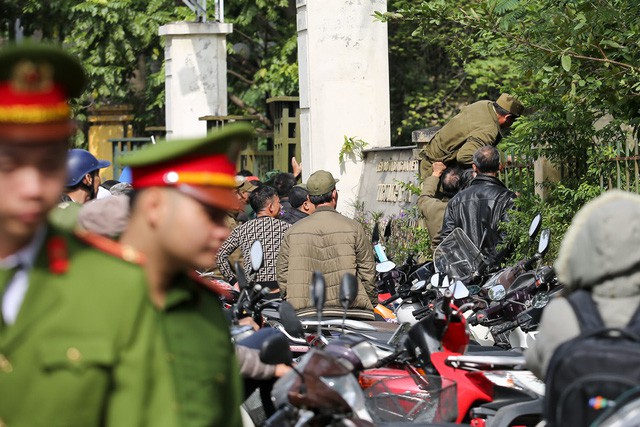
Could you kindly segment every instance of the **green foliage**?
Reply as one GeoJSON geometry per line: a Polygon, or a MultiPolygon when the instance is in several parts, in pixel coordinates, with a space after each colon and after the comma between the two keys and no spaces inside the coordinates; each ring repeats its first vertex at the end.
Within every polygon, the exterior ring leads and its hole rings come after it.
{"type": "MultiPolygon", "coordinates": [[[[108,104],[129,104],[134,106],[135,124],[134,133],[140,135],[146,126],[164,124],[164,48],[158,32],[159,26],[176,21],[195,21],[195,16],[183,3],[172,0],[93,0],[71,1],[6,0],[0,3],[0,37],[15,38],[14,25],[16,18],[20,18],[26,36],[40,35],[45,39],[63,43],[82,60],[90,77],[89,90],[75,108],[77,118],[86,131],[88,108],[108,104]]],[[[266,127],[271,128],[266,101],[268,97],[282,95],[294,96],[298,93],[297,46],[295,23],[295,0],[260,1],[253,2],[230,2],[226,6],[225,19],[234,23],[234,32],[228,36],[230,54],[228,60],[230,101],[229,114],[258,114],[266,127]]],[[[214,11],[211,6],[208,11],[209,19],[213,19],[214,11]]]]}
{"type": "Polygon", "coordinates": [[[531,221],[536,213],[541,213],[543,219],[542,228],[550,228],[551,234],[551,243],[550,248],[543,261],[550,265],[557,256],[561,241],[574,215],[585,203],[601,194],[603,190],[600,186],[584,183],[576,189],[571,189],[561,185],[557,185],[550,198],[543,203],[539,197],[529,194],[523,194],[516,199],[515,208],[509,215],[511,221],[501,224],[501,228],[506,231],[509,237],[508,244],[514,249],[506,263],[514,263],[526,257],[530,257],[534,253],[537,246],[530,244],[527,233],[531,221]]]}
{"type": "Polygon", "coordinates": [[[10,38],[14,37],[12,23],[17,17],[22,20],[25,36],[37,36],[63,44],[81,59],[89,76],[89,86],[83,99],[79,99],[74,109],[78,120],[86,131],[88,108],[109,104],[128,104],[134,106],[134,133],[141,134],[146,126],[164,124],[164,72],[163,67],[164,51],[158,31],[158,27],[169,22],[194,18],[187,6],[177,6],[173,0],[152,0],[144,2],[133,0],[97,0],[44,2],[33,0],[7,2],[15,6],[0,18],[0,31],[10,38]]]}
{"type": "Polygon", "coordinates": [[[226,2],[226,19],[234,24],[234,32],[228,36],[228,78],[230,98],[229,114],[260,114],[262,123],[270,129],[272,119],[269,115],[266,102],[268,98],[276,96],[298,96],[298,84],[296,13],[295,0],[276,0],[272,1],[260,0],[253,2],[226,2]]]}
{"type": "MultiPolygon", "coordinates": [[[[391,56],[401,59],[399,67],[409,71],[401,99],[392,97],[392,108],[400,107],[409,112],[398,121],[398,115],[392,115],[397,135],[406,134],[405,128],[423,128],[445,120],[457,105],[481,98],[491,98],[504,91],[518,95],[530,113],[518,120],[499,147],[523,158],[546,157],[559,167],[561,174],[560,184],[545,184],[551,195],[544,203],[530,193],[524,192],[516,203],[518,207],[506,228],[511,241],[517,246],[513,259],[521,258],[526,252],[526,228],[536,211],[543,211],[545,225],[551,227],[554,243],[548,257],[555,257],[558,243],[576,211],[585,203],[600,194],[605,185],[638,191],[634,184],[638,178],[634,161],[614,161],[617,157],[634,156],[640,127],[640,3],[623,0],[600,1],[582,0],[567,1],[539,0],[492,0],[481,2],[470,0],[402,1],[389,2],[389,9],[401,15],[403,19],[389,18],[390,43],[405,40],[406,47],[421,42],[439,53],[430,57],[437,66],[436,75],[421,59],[425,51],[410,57],[402,49],[392,49],[391,56]],[[411,66],[425,75],[415,78],[411,66]]],[[[403,74],[401,69],[391,75],[403,74]]]]}
{"type": "Polygon", "coordinates": [[[420,213],[417,206],[401,210],[398,215],[383,216],[382,212],[373,212],[366,210],[364,202],[356,201],[353,206],[354,208],[354,219],[363,225],[366,232],[372,236],[374,226],[378,225],[381,238],[386,248],[386,252],[389,258],[399,265],[406,261],[407,257],[410,255],[417,259],[426,259],[431,257],[431,244],[429,235],[425,227],[420,226],[420,213]],[[392,231],[391,235],[388,239],[384,240],[383,232],[388,221],[391,221],[392,227],[392,231]]]}
{"type": "Polygon", "coordinates": [[[368,146],[368,143],[361,139],[356,137],[348,137],[344,134],[344,140],[343,144],[339,153],[339,164],[343,165],[345,162],[345,157],[350,157],[354,161],[361,161],[365,158],[362,151],[368,146]]]}

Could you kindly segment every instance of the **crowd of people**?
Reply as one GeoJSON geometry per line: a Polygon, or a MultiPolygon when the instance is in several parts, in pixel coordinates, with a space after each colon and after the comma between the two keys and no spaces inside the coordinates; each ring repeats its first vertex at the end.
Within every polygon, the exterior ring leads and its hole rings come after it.
{"type": "MultiPolygon", "coordinates": [[[[0,425],[20,426],[163,425],[241,425],[239,409],[242,398],[241,374],[258,380],[282,375],[289,367],[263,365],[254,349],[231,344],[228,319],[218,299],[226,290],[198,276],[197,271],[213,270],[233,286],[237,283],[236,261],[250,275],[252,242],[261,241],[264,262],[255,275],[256,283],[271,290],[267,298],[287,299],[301,316],[315,314],[309,291],[313,271],[322,272],[326,281],[325,316],[342,315],[338,286],[345,272],[356,275],[359,290],[348,316],[372,321],[378,298],[375,283],[375,259],[370,238],[358,222],[338,213],[338,181],[329,171],[317,170],[302,184],[300,165],[292,159],[293,173],[281,172],[264,183],[250,173],[236,173],[236,156],[255,135],[251,125],[231,124],[203,138],[157,143],[121,158],[131,177],[101,183],[100,170],[110,165],[85,150],[68,148],[75,129],[68,101],[81,93],[87,78],[77,60],[58,48],[29,43],[0,50],[0,226],[0,425]]],[[[498,178],[500,154],[496,148],[503,132],[525,111],[520,101],[505,93],[495,101],[481,101],[466,107],[440,130],[421,153],[422,193],[418,202],[435,245],[458,227],[497,265],[502,255],[494,250],[504,239],[498,225],[507,218],[516,196],[498,178]]],[[[629,284],[638,263],[633,249],[639,236],[635,229],[625,234],[621,248],[604,239],[619,220],[631,224],[638,207],[637,196],[612,194],[576,217],[557,260],[562,281],[575,287],[592,289],[598,307],[616,307],[601,311],[606,325],[625,325],[638,305],[637,286],[629,284]],[[605,268],[594,268],[604,253],[608,256],[605,268]]],[[[565,301],[551,303],[542,321],[540,344],[527,355],[533,370],[542,376],[555,347],[580,332],[565,301]],[[557,317],[564,319],[562,335],[555,327],[557,317]]]]}

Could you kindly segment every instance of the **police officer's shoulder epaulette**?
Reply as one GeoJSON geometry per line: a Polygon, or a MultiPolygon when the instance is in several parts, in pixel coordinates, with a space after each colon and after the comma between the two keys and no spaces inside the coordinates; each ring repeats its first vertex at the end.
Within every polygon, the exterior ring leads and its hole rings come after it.
{"type": "Polygon", "coordinates": [[[231,298],[231,293],[230,289],[224,286],[216,280],[211,280],[207,278],[201,277],[197,272],[193,271],[189,273],[189,277],[196,283],[200,286],[210,291],[215,294],[215,295],[226,299],[231,298]]]}
{"type": "Polygon", "coordinates": [[[138,250],[128,245],[124,245],[103,236],[83,230],[75,230],[74,233],[77,238],[83,242],[105,253],[124,260],[128,262],[141,265],[144,264],[146,257],[138,250]]]}

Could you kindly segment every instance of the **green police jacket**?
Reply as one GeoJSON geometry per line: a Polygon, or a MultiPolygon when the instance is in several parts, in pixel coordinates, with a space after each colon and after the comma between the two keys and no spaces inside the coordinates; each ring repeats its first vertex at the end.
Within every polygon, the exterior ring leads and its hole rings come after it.
{"type": "Polygon", "coordinates": [[[223,312],[221,303],[217,296],[196,278],[183,275],[177,278],[167,296],[164,309],[159,312],[160,325],[163,332],[166,354],[165,359],[169,361],[175,389],[174,401],[171,407],[176,413],[179,425],[183,427],[238,427],[242,425],[240,414],[240,406],[242,402],[242,385],[239,369],[230,335],[228,322],[223,312]]]}
{"type": "Polygon", "coordinates": [[[442,127],[434,137],[431,142],[426,145],[421,153],[423,161],[421,165],[421,175],[424,179],[431,174],[431,164],[437,160],[449,165],[456,163],[463,167],[471,167],[473,155],[478,148],[489,145],[497,145],[502,138],[497,116],[492,101],[479,101],[462,108],[460,112],[442,127]]]}
{"type": "Polygon", "coordinates": [[[151,371],[149,361],[157,333],[156,314],[148,299],[142,268],[121,258],[137,258],[137,253],[98,237],[86,237],[85,241],[50,227],[46,239],[33,267],[28,273],[29,286],[15,322],[0,332],[0,423],[12,427],[65,426],[134,426],[147,425],[147,409],[149,404],[151,371]],[[112,254],[97,250],[96,244],[112,254]]]}

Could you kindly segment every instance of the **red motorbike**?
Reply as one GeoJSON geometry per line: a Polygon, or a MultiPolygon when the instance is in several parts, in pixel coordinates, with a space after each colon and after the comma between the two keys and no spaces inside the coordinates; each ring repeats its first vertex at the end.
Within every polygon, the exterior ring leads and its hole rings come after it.
{"type": "Polygon", "coordinates": [[[447,357],[463,355],[469,343],[469,338],[465,319],[460,309],[451,304],[453,293],[447,290],[444,297],[433,311],[408,330],[406,337],[396,338],[404,341],[403,350],[387,358],[390,366],[362,371],[360,378],[361,386],[366,390],[381,381],[391,393],[400,394],[423,389],[429,385],[424,382],[425,375],[437,375],[448,382],[456,385],[457,412],[451,420],[441,420],[461,422],[466,419],[472,406],[491,401],[493,397],[493,384],[478,372],[471,372],[455,369],[445,364],[447,357]]]}

